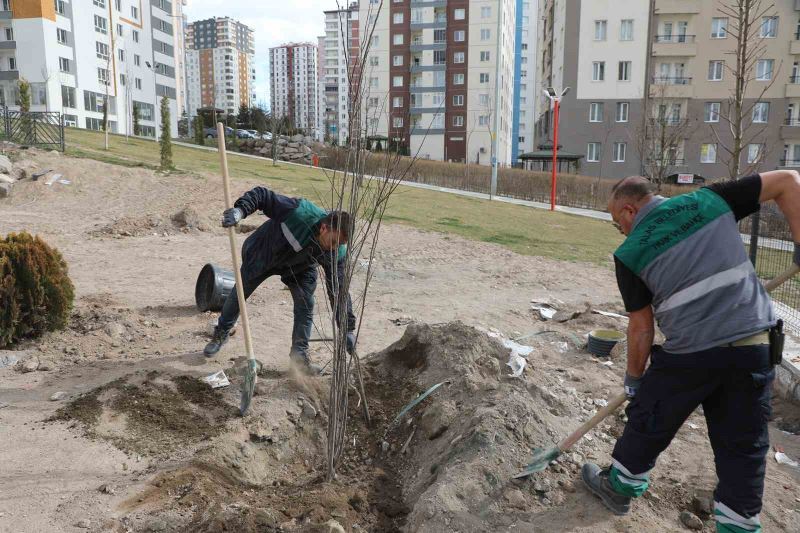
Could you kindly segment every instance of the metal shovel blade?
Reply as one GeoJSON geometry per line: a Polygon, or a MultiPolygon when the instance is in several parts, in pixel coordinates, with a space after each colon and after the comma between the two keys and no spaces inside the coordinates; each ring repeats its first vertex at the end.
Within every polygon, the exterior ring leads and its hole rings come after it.
{"type": "Polygon", "coordinates": [[[534,454],[532,460],[525,469],[513,477],[516,479],[527,477],[537,472],[545,470],[549,464],[551,462],[561,455],[561,451],[557,446],[548,449],[542,448],[538,448],[534,450],[534,454]]]}
{"type": "Polygon", "coordinates": [[[240,415],[244,416],[247,412],[250,406],[255,390],[257,378],[257,369],[258,365],[256,359],[248,359],[241,388],[240,415]]]}

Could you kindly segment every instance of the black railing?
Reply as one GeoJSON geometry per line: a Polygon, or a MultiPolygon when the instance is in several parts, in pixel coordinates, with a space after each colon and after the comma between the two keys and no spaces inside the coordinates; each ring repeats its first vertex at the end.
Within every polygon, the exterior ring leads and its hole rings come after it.
{"type": "Polygon", "coordinates": [[[696,35],[684,35],[655,35],[655,43],[694,43],[696,35]]]}
{"type": "Polygon", "coordinates": [[[800,84],[800,76],[794,75],[796,76],[790,76],[789,81],[792,84],[800,84]]]}
{"type": "Polygon", "coordinates": [[[791,126],[800,126],[800,118],[786,118],[784,121],[784,125],[791,126]]]}
{"type": "Polygon", "coordinates": [[[786,159],[784,158],[780,160],[780,166],[789,167],[800,167],[800,159],[786,159]]]}
{"type": "Polygon", "coordinates": [[[657,76],[653,78],[653,84],[672,85],[689,85],[692,81],[692,77],[669,77],[657,76]]]}
{"type": "Polygon", "coordinates": [[[59,150],[64,151],[65,146],[63,118],[61,112],[31,112],[11,111],[2,106],[3,124],[3,137],[12,142],[27,146],[32,146],[59,150]]]}

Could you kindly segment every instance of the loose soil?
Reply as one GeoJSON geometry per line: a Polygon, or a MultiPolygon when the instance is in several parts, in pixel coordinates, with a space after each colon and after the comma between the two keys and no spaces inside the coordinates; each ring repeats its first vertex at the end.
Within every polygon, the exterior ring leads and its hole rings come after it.
{"type": "MultiPolygon", "coordinates": [[[[350,430],[335,482],[324,482],[329,378],[301,378],[289,368],[287,356],[291,331],[291,299],[278,280],[268,280],[249,300],[257,358],[263,364],[251,412],[244,419],[237,415],[244,349],[241,335],[235,335],[217,358],[205,359],[201,352],[215,315],[198,313],[193,305],[194,281],[205,262],[228,266],[227,237],[216,224],[222,207],[219,179],[213,176],[168,175],[32,150],[11,154],[35,168],[53,168],[73,184],[18,183],[9,199],[0,201],[0,234],[23,229],[40,235],[63,252],[78,294],[68,329],[22,343],[9,353],[23,361],[37,360],[40,370],[23,373],[11,367],[0,368],[0,443],[0,460],[4,473],[0,513],[1,531],[329,531],[333,519],[346,531],[681,531],[680,512],[693,509],[693,497],[714,487],[713,459],[701,413],[694,413],[653,471],[653,490],[625,517],[612,517],[580,484],[578,469],[586,459],[605,464],[624,423],[624,413],[612,416],[545,472],[514,482],[535,447],[552,445],[618,393],[625,363],[618,349],[610,366],[584,352],[586,333],[593,329],[624,329],[625,321],[592,313],[592,309],[621,312],[612,269],[517,255],[499,246],[388,225],[380,243],[359,346],[373,425],[366,427],[356,393],[349,395],[350,430]],[[508,351],[500,340],[521,337],[533,350],[521,378],[509,378],[508,351]],[[560,310],[557,320],[542,322],[530,301],[553,301],[560,310]],[[233,385],[212,391],[200,378],[224,368],[233,385]],[[443,384],[398,421],[398,412],[439,382],[443,384]],[[66,393],[63,402],[49,401],[54,392],[66,393]]],[[[769,460],[762,522],[766,531],[797,531],[799,472],[769,460]]],[[[792,457],[800,457],[796,406],[777,403],[770,437],[792,457]]],[[[321,283],[315,335],[325,336],[329,322],[321,283]]],[[[330,346],[315,343],[312,358],[321,365],[329,361],[330,346]]],[[[235,195],[259,183],[253,180],[234,180],[235,195]]],[[[264,219],[255,215],[247,220],[251,230],[264,219]]],[[[703,515],[705,531],[713,531],[713,522],[703,515]]]]}

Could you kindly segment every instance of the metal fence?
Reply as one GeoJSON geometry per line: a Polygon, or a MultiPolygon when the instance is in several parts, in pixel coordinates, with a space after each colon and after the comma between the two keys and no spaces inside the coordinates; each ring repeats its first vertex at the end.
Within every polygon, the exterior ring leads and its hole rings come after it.
{"type": "Polygon", "coordinates": [[[2,111],[2,135],[5,140],[25,146],[33,146],[64,151],[65,146],[63,118],[61,112],[30,112],[12,111],[3,106],[2,111]]]}
{"type": "MultiPolygon", "coordinates": [[[[793,262],[794,242],[787,220],[773,202],[763,206],[760,212],[741,221],[740,228],[745,245],[758,274],[763,280],[771,279],[790,268],[793,262]]],[[[800,332],[800,280],[793,278],[771,293],[779,314],[793,330],[800,332]]]]}

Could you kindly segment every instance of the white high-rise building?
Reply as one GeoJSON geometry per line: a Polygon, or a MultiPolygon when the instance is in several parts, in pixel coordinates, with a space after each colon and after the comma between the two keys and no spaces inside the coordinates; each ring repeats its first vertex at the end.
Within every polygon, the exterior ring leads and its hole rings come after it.
{"type": "Polygon", "coordinates": [[[359,14],[361,33],[372,36],[364,72],[363,126],[369,139],[423,158],[447,161],[461,161],[489,165],[494,155],[500,165],[510,165],[512,161],[513,132],[516,0],[449,0],[445,2],[385,2],[379,13],[377,4],[362,5],[359,14]]]}
{"type": "Polygon", "coordinates": [[[252,30],[247,26],[228,17],[217,17],[189,23],[186,30],[186,71],[188,106],[189,116],[196,116],[199,108],[216,108],[230,114],[237,114],[241,105],[252,106],[256,104],[255,84],[254,39],[252,30]]]}
{"type": "Polygon", "coordinates": [[[320,52],[320,69],[319,90],[322,99],[321,118],[323,125],[324,137],[341,145],[346,143],[349,135],[350,113],[349,104],[350,92],[349,67],[354,67],[359,57],[359,31],[358,2],[351,2],[347,8],[329,11],[325,11],[325,36],[320,38],[323,48],[320,52]]]}
{"type": "Polygon", "coordinates": [[[270,49],[270,65],[271,111],[274,117],[287,117],[294,126],[317,138],[320,136],[317,131],[319,110],[317,61],[318,57],[318,47],[311,43],[289,43],[270,49]]]}
{"type": "Polygon", "coordinates": [[[534,140],[537,91],[536,77],[537,65],[537,36],[538,14],[538,0],[517,0],[517,18],[515,79],[514,130],[515,143],[512,150],[512,162],[517,163],[519,155],[534,151],[534,140]]]}
{"type": "Polygon", "coordinates": [[[25,78],[31,85],[33,111],[58,111],[63,114],[65,123],[70,126],[99,130],[103,121],[103,103],[107,95],[109,131],[117,133],[133,133],[133,105],[139,107],[141,135],[155,137],[159,122],[158,109],[161,96],[167,96],[170,102],[172,135],[177,135],[178,116],[175,54],[176,30],[173,24],[173,4],[168,0],[154,0],[147,2],[133,0],[0,0],[0,104],[15,109],[19,104],[18,81],[25,78]]]}

